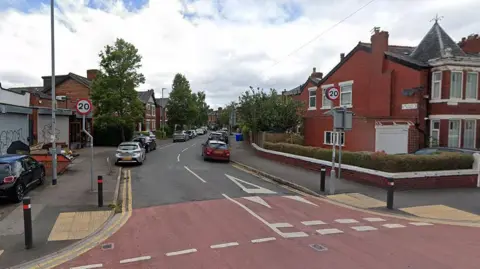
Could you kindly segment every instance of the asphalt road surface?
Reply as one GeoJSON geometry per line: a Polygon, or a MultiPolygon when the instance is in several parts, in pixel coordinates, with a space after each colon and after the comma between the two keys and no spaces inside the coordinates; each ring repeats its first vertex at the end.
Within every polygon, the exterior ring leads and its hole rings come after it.
{"type": "Polygon", "coordinates": [[[77,258],[56,268],[170,268],[174,269],[197,268],[293,268],[324,268],[335,269],[356,268],[360,269],[401,268],[477,268],[480,263],[480,234],[478,229],[385,218],[332,205],[317,199],[306,197],[254,176],[227,163],[204,162],[201,156],[201,145],[205,135],[186,142],[162,145],[155,151],[148,154],[146,162],[142,166],[131,167],[133,207],[132,216],[120,230],[103,243],[111,243],[112,249],[104,250],[100,245],[77,258]]]}

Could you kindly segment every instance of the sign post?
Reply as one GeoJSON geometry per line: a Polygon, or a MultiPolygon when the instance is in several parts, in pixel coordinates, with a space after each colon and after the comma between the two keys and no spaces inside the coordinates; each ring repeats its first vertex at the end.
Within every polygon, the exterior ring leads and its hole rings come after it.
{"type": "Polygon", "coordinates": [[[93,164],[94,155],[93,144],[93,137],[86,129],[86,115],[90,113],[92,109],[92,104],[90,100],[86,99],[81,99],[77,101],[76,106],[76,110],[78,114],[82,115],[82,130],[90,139],[91,143],[90,148],[91,146],[91,165],[90,170],[91,186],[91,190],[93,193],[94,189],[94,185],[93,164]]]}
{"type": "MultiPolygon", "coordinates": [[[[344,131],[347,131],[352,129],[353,112],[347,110],[343,107],[336,107],[325,113],[333,116],[333,126],[331,135],[330,139],[332,144],[332,164],[329,182],[329,194],[331,195],[335,194],[335,183],[336,175],[335,168],[336,146],[338,145],[339,149],[338,152],[339,156],[338,163],[338,178],[340,178],[341,172],[342,145],[345,139],[345,135],[344,131]]],[[[338,99],[340,95],[340,90],[335,87],[331,87],[325,91],[326,98],[333,102],[333,101],[338,99]]]]}

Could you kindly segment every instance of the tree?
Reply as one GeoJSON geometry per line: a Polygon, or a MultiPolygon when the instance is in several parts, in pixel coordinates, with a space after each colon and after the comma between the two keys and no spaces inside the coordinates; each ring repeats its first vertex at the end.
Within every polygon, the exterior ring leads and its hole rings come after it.
{"type": "Polygon", "coordinates": [[[193,98],[195,103],[195,108],[196,110],[195,117],[193,120],[193,125],[198,126],[202,126],[206,124],[208,120],[208,118],[209,106],[207,105],[205,100],[206,98],[205,92],[201,91],[198,92],[193,94],[193,98]]]}
{"type": "Polygon", "coordinates": [[[283,132],[289,129],[294,128],[300,123],[303,115],[303,103],[288,97],[278,94],[275,89],[270,89],[269,94],[259,88],[255,89],[250,86],[250,90],[243,93],[239,98],[239,104],[238,109],[242,122],[245,126],[253,131],[270,131],[283,132]]]}
{"type": "Polygon", "coordinates": [[[222,126],[231,124],[230,123],[230,120],[233,112],[237,105],[235,102],[231,102],[231,103],[221,110],[219,117],[219,121],[222,126]]]}
{"type": "Polygon", "coordinates": [[[117,39],[114,44],[105,46],[104,50],[99,53],[100,61],[100,69],[92,85],[92,92],[91,96],[93,104],[95,107],[95,118],[96,124],[103,126],[112,125],[121,126],[121,135],[122,141],[125,141],[125,130],[130,129],[139,121],[143,119],[144,113],[144,106],[138,98],[135,88],[144,83],[145,79],[144,75],[138,71],[142,67],[141,63],[142,57],[134,45],[122,39],[117,39]]]}
{"type": "Polygon", "coordinates": [[[168,111],[168,116],[169,120],[168,122],[172,128],[177,125],[182,126],[193,123],[197,110],[195,100],[192,94],[189,82],[183,74],[177,73],[174,78],[172,85],[172,90],[169,97],[169,101],[167,104],[166,108],[168,111]]]}

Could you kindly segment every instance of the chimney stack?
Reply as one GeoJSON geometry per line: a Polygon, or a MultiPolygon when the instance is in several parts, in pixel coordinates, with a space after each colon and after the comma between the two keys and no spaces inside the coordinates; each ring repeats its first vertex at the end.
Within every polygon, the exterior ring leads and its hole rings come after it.
{"type": "Polygon", "coordinates": [[[480,39],[478,35],[479,34],[471,34],[467,37],[463,37],[462,39],[458,44],[460,47],[464,52],[473,54],[480,53],[480,39]]]}
{"type": "Polygon", "coordinates": [[[88,70],[87,71],[87,79],[91,81],[93,81],[96,77],[99,71],[100,70],[94,69],[90,69],[88,70]]]}
{"type": "Polygon", "coordinates": [[[345,57],[345,53],[340,53],[340,60],[343,61],[345,57]]]}

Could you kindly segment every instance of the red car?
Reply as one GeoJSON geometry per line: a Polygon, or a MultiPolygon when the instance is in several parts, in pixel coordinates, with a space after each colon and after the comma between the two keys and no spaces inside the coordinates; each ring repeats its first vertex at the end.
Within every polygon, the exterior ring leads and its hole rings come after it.
{"type": "Polygon", "coordinates": [[[208,141],[202,144],[202,155],[205,161],[206,160],[220,160],[229,162],[230,160],[230,152],[228,146],[225,142],[216,140],[208,140],[208,141]]]}

